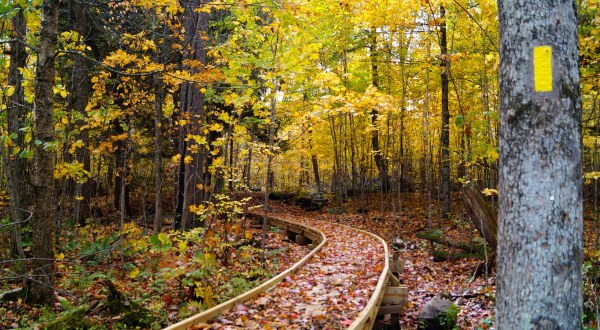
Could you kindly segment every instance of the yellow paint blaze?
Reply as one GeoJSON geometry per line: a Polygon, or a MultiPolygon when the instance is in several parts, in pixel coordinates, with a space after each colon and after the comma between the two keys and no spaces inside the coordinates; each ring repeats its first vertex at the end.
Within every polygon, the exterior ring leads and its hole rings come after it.
{"type": "Polygon", "coordinates": [[[534,48],[534,78],[535,92],[551,92],[553,88],[552,77],[552,50],[551,46],[539,46],[534,48]]]}

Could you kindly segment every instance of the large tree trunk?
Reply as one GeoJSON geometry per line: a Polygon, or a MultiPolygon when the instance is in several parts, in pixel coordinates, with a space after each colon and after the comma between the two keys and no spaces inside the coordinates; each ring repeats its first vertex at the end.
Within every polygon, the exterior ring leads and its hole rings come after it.
{"type": "MultiPolygon", "coordinates": [[[[203,192],[208,187],[199,188],[203,183],[203,171],[206,160],[205,145],[196,144],[193,138],[187,142],[187,147],[182,155],[183,160],[187,157],[191,160],[184,162],[183,199],[178,203],[181,203],[181,228],[186,229],[192,225],[193,215],[189,210],[190,206],[199,204],[204,201],[203,192]]],[[[184,8],[185,26],[185,38],[184,61],[194,61],[199,64],[205,64],[207,60],[206,45],[205,39],[208,29],[208,13],[200,11],[203,1],[181,1],[184,8]]],[[[188,116],[188,123],[186,127],[186,136],[199,136],[204,134],[201,128],[205,121],[204,96],[196,84],[186,82],[181,85],[181,113],[188,116]]],[[[187,69],[193,73],[198,70],[189,65],[187,69]]]]}
{"type": "Polygon", "coordinates": [[[582,229],[581,105],[579,85],[577,23],[574,1],[526,1],[509,0],[498,2],[501,46],[500,81],[500,135],[499,230],[496,329],[582,329],[582,229]]]}
{"type": "Polygon", "coordinates": [[[53,280],[54,266],[54,240],[55,226],[54,211],[55,207],[52,196],[54,189],[53,173],[54,163],[54,152],[50,146],[54,143],[53,96],[55,54],[57,45],[59,0],[47,0],[43,2],[40,27],[40,39],[36,72],[35,88],[34,131],[35,140],[38,141],[34,155],[35,176],[34,183],[34,212],[32,220],[32,235],[33,247],[32,276],[30,280],[28,299],[31,303],[51,304],[54,296],[53,280]]]}
{"type": "Polygon", "coordinates": [[[449,94],[449,87],[448,74],[450,62],[449,62],[447,50],[446,13],[444,6],[440,6],[440,17],[441,21],[440,30],[440,56],[441,76],[442,98],[441,134],[440,141],[441,154],[440,167],[441,181],[442,217],[447,218],[450,214],[451,210],[450,201],[450,157],[449,149],[450,145],[449,122],[449,106],[448,102],[449,94]]]}
{"type": "MultiPolygon", "coordinates": [[[[21,158],[18,150],[25,150],[24,133],[21,129],[21,124],[25,122],[25,118],[27,111],[27,106],[25,102],[24,89],[22,85],[23,77],[19,69],[25,68],[28,56],[23,43],[26,32],[26,23],[23,10],[19,10],[12,19],[12,37],[15,41],[10,44],[11,49],[8,81],[9,85],[14,87],[14,93],[9,97],[7,106],[8,136],[12,137],[12,143],[8,145],[4,163],[7,173],[8,190],[10,198],[11,219],[14,224],[10,242],[10,249],[13,254],[18,254],[22,260],[25,256],[21,244],[21,223],[30,215],[25,212],[27,202],[26,175],[27,163],[26,158],[21,158]]],[[[23,263],[21,271],[25,271],[23,263]]]]}

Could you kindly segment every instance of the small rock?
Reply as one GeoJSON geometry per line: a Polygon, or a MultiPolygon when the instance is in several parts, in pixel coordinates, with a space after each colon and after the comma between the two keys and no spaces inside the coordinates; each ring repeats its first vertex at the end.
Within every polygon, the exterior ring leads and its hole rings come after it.
{"type": "Polygon", "coordinates": [[[419,316],[418,330],[450,330],[454,328],[456,324],[457,315],[459,310],[451,301],[437,298],[433,298],[424,307],[419,316]]]}

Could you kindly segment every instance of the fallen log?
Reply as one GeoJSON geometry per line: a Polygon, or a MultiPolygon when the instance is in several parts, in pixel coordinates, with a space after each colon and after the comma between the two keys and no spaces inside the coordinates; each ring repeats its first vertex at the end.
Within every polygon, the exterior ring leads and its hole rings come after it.
{"type": "Polygon", "coordinates": [[[114,315],[113,320],[126,326],[137,327],[149,327],[156,321],[152,315],[152,313],[138,303],[131,300],[123,293],[119,291],[117,287],[109,279],[105,279],[101,282],[105,285],[109,292],[108,296],[106,301],[102,303],[102,308],[106,308],[111,315],[114,315]]]}
{"type": "Polygon", "coordinates": [[[71,329],[83,329],[92,327],[93,323],[89,319],[85,317],[90,311],[90,309],[87,305],[83,305],[62,314],[56,319],[48,323],[43,326],[44,329],[52,330],[71,329]]]}
{"type": "Polygon", "coordinates": [[[431,242],[440,244],[448,247],[462,250],[466,252],[480,254],[484,254],[484,250],[485,246],[482,244],[454,241],[444,238],[441,231],[428,231],[424,232],[419,232],[415,234],[416,237],[427,240],[431,242]]]}
{"type": "Polygon", "coordinates": [[[483,195],[474,183],[471,182],[463,186],[462,191],[462,195],[461,197],[464,205],[473,223],[484,239],[490,246],[493,251],[496,251],[497,245],[498,222],[495,214],[486,201],[483,195]]]}
{"type": "Polygon", "coordinates": [[[449,251],[430,250],[431,255],[434,257],[433,260],[435,262],[446,261],[450,261],[462,259],[472,258],[481,259],[485,259],[485,256],[481,254],[472,252],[456,252],[452,251],[448,252],[449,251]]]}

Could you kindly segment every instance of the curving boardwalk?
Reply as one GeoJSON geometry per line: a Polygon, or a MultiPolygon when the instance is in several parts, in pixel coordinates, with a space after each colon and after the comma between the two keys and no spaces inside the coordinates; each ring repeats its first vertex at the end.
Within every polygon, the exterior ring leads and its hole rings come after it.
{"type": "Polygon", "coordinates": [[[371,329],[382,303],[390,305],[385,307],[397,314],[406,300],[406,288],[398,286],[397,280],[390,274],[388,245],[376,235],[346,226],[327,222],[304,218],[295,218],[293,222],[276,215],[270,215],[270,224],[281,229],[281,233],[301,244],[311,243],[314,249],[294,266],[256,288],[220,305],[175,324],[166,329],[347,329],[371,329]]]}

